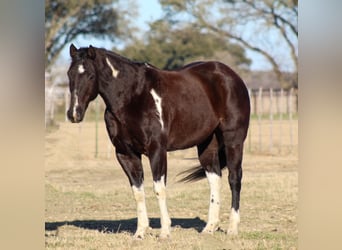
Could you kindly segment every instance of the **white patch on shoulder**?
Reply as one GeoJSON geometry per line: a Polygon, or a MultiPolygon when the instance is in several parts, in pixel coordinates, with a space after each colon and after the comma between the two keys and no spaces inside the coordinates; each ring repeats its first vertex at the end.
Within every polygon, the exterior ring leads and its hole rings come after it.
{"type": "Polygon", "coordinates": [[[106,57],[106,61],[107,65],[111,68],[112,72],[112,76],[115,78],[117,78],[117,77],[119,73],[120,72],[116,69],[115,68],[111,63],[109,59],[107,58],[109,57],[106,57]]]}
{"type": "Polygon", "coordinates": [[[153,88],[152,88],[150,92],[154,100],[156,106],[157,112],[158,117],[159,115],[159,121],[161,125],[163,131],[164,127],[164,123],[162,117],[162,99],[156,92],[153,88]]]}
{"type": "Polygon", "coordinates": [[[79,64],[81,65],[78,65],[78,73],[81,74],[85,72],[85,70],[83,64],[79,64]]]}

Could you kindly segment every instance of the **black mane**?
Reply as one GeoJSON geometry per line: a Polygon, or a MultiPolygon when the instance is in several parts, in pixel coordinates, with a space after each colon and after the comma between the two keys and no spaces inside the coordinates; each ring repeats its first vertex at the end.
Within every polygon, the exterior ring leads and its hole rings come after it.
{"type": "MultiPolygon", "coordinates": [[[[149,66],[147,67],[158,69],[155,66],[145,61],[146,62],[140,61],[135,61],[127,58],[113,51],[105,49],[106,48],[100,48],[94,47],[98,52],[99,50],[101,54],[102,53],[110,57],[112,57],[119,61],[133,65],[140,66],[144,66],[142,65],[149,66]]],[[[74,61],[78,61],[83,60],[88,58],[88,51],[89,47],[80,47],[76,56],[73,60],[74,61]]]]}
{"type": "Polygon", "coordinates": [[[123,56],[118,54],[113,51],[107,50],[103,48],[96,48],[100,51],[111,57],[113,57],[118,60],[129,64],[134,64],[138,66],[140,66],[148,63],[145,62],[137,61],[136,61],[129,59],[123,56]]]}

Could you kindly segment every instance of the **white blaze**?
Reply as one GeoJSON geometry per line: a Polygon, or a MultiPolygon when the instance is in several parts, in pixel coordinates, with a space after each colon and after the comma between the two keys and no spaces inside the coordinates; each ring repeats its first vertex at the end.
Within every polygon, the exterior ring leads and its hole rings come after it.
{"type": "Polygon", "coordinates": [[[78,101],[78,97],[76,91],[75,92],[74,96],[75,100],[73,108],[73,117],[76,121],[77,112],[77,108],[79,104],[78,101]]]}
{"type": "Polygon", "coordinates": [[[162,175],[160,181],[153,182],[154,186],[154,191],[158,199],[159,207],[160,207],[161,219],[161,232],[160,236],[161,238],[165,238],[169,236],[170,235],[170,231],[171,221],[167,210],[166,197],[165,177],[166,176],[162,175]]]}
{"type": "Polygon", "coordinates": [[[160,96],[156,93],[154,89],[150,89],[152,90],[150,92],[154,100],[156,106],[157,112],[158,117],[159,115],[159,121],[161,125],[162,129],[164,129],[164,125],[162,117],[162,100],[160,96]]]}
{"type": "Polygon", "coordinates": [[[78,66],[78,73],[81,74],[85,72],[84,66],[81,64],[78,66]]]}
{"type": "Polygon", "coordinates": [[[116,69],[115,68],[111,63],[109,59],[106,57],[106,61],[107,65],[111,68],[112,72],[112,75],[115,79],[119,73],[120,72],[116,69]]]}

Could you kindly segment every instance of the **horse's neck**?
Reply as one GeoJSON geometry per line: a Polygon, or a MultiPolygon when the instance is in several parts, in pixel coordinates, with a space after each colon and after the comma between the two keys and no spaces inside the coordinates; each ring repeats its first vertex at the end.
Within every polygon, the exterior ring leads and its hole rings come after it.
{"type": "Polygon", "coordinates": [[[122,66],[118,75],[116,78],[112,76],[108,79],[100,78],[99,85],[100,88],[99,91],[100,96],[102,97],[108,109],[115,113],[129,104],[133,99],[142,94],[142,93],[146,87],[146,81],[140,79],[144,79],[144,69],[136,65],[125,65],[127,62],[123,62],[122,66]]]}

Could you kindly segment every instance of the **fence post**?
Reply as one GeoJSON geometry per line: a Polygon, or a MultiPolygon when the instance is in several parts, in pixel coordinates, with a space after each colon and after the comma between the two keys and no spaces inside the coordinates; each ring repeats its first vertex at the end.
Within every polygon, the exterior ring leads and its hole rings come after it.
{"type": "Polygon", "coordinates": [[[281,104],[283,104],[284,93],[283,87],[282,89],[281,87],[280,94],[280,106],[279,121],[280,121],[279,124],[279,146],[280,150],[279,150],[281,153],[282,145],[282,129],[283,113],[283,105],[282,106],[281,104]]]}
{"type": "Polygon", "coordinates": [[[78,123],[78,132],[77,147],[77,154],[78,160],[81,160],[82,155],[81,152],[81,148],[82,148],[80,144],[81,144],[81,142],[80,138],[82,138],[82,129],[83,123],[81,122],[82,123],[78,123]]]}
{"type": "Polygon", "coordinates": [[[293,90],[295,89],[291,88],[289,92],[289,114],[290,130],[290,143],[291,149],[292,151],[293,143],[293,136],[292,119],[293,119],[292,114],[293,116],[292,112],[293,108],[292,109],[293,103],[292,104],[293,100],[293,90]]]}
{"type": "Polygon", "coordinates": [[[55,106],[54,97],[51,97],[51,106],[50,117],[50,121],[56,122],[54,120],[55,106]]]}
{"type": "Polygon", "coordinates": [[[99,157],[98,156],[98,112],[99,114],[98,108],[99,104],[98,106],[98,99],[100,98],[96,98],[95,103],[95,158],[99,157]]]}
{"type": "Polygon", "coordinates": [[[270,126],[270,140],[269,151],[272,152],[273,144],[273,88],[270,88],[270,106],[269,110],[270,114],[269,112],[270,126]]]}
{"type": "Polygon", "coordinates": [[[259,89],[258,96],[259,103],[258,114],[258,125],[259,139],[258,137],[259,141],[259,149],[261,152],[262,148],[262,141],[261,124],[261,118],[263,111],[263,109],[262,94],[263,90],[261,86],[259,89]]]}
{"type": "MultiPolygon", "coordinates": [[[[251,128],[249,128],[248,131],[248,151],[251,152],[251,128]]],[[[250,88],[248,88],[249,99],[251,100],[252,94],[252,92],[250,88]]]]}
{"type": "Polygon", "coordinates": [[[112,147],[112,146],[110,139],[107,143],[107,159],[109,159],[111,155],[112,147]]]}
{"type": "Polygon", "coordinates": [[[69,121],[68,120],[67,116],[67,112],[69,104],[69,100],[68,96],[69,98],[69,93],[67,89],[65,89],[65,95],[64,93],[65,99],[65,122],[69,121]]]}

